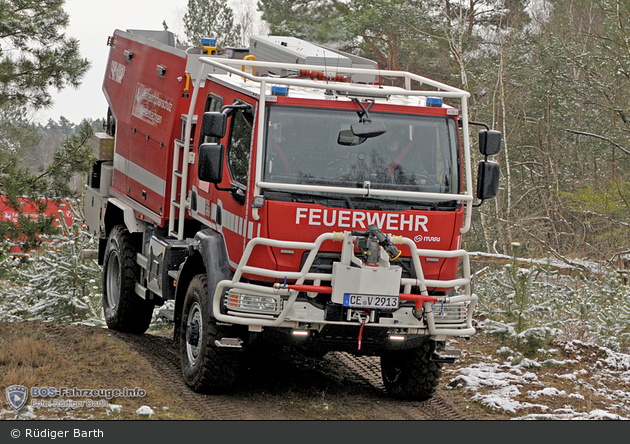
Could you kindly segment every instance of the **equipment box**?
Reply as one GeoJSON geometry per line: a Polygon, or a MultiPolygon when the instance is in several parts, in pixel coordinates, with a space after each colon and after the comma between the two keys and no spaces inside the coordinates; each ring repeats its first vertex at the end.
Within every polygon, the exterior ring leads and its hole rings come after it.
{"type": "Polygon", "coordinates": [[[107,196],[100,193],[98,189],[87,187],[85,197],[85,220],[88,227],[88,231],[95,236],[99,236],[104,230],[104,222],[105,210],[107,203],[107,196]]]}

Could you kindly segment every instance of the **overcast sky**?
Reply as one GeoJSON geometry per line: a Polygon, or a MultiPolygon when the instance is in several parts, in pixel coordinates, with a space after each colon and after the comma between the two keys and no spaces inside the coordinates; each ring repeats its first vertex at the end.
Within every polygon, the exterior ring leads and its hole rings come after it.
{"type": "Polygon", "coordinates": [[[53,88],[51,92],[55,103],[51,109],[38,111],[35,118],[45,125],[49,117],[56,121],[62,115],[77,125],[84,118],[105,118],[107,111],[107,104],[102,91],[102,84],[109,51],[106,39],[117,29],[146,29],[159,30],[163,29],[162,22],[166,21],[172,31],[182,35],[180,26],[181,18],[186,10],[187,0],[109,0],[105,1],[83,0],[66,0],[64,9],[70,15],[70,22],[65,34],[80,40],[80,51],[82,56],[88,58],[92,64],[79,89],[66,88],[59,93],[53,88]]]}

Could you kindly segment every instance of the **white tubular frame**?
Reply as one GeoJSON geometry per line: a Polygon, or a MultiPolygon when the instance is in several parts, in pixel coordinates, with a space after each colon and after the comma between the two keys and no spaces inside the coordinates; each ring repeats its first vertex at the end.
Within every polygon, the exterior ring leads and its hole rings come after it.
{"type": "MultiPolygon", "coordinates": [[[[254,195],[259,195],[262,188],[299,191],[308,191],[364,195],[409,197],[430,200],[451,200],[465,203],[465,212],[464,225],[459,232],[464,233],[470,230],[472,215],[473,194],[467,103],[470,93],[465,91],[409,72],[358,68],[349,68],[329,66],[295,64],[223,58],[199,57],[199,66],[185,130],[186,137],[190,136],[196,99],[201,85],[206,81],[203,77],[205,65],[210,65],[232,75],[240,76],[246,81],[256,82],[259,86],[259,109],[257,114],[259,133],[257,141],[255,164],[255,182],[254,195]],[[387,190],[272,183],[262,181],[263,148],[264,140],[263,134],[267,96],[271,95],[268,84],[292,86],[323,90],[333,90],[366,97],[403,96],[418,96],[460,99],[461,103],[460,115],[462,122],[462,145],[465,181],[464,194],[449,194],[387,190]],[[345,73],[350,74],[369,74],[377,77],[384,76],[404,79],[405,88],[387,86],[318,81],[302,79],[265,77],[257,76],[245,72],[246,66],[268,68],[278,68],[290,70],[312,70],[323,71],[327,74],[345,73]],[[411,90],[412,79],[437,90],[411,90]]],[[[259,221],[258,209],[252,208],[252,218],[259,221]]],[[[184,174],[188,171],[185,163],[184,174]]]]}
{"type": "MultiPolygon", "coordinates": [[[[323,242],[328,240],[343,241],[341,258],[353,256],[354,242],[344,242],[350,233],[330,232],[322,234],[313,242],[302,242],[282,241],[258,237],[253,239],[248,243],[240,262],[232,279],[219,282],[213,296],[212,306],[214,317],[221,322],[265,327],[294,327],[296,320],[286,320],[300,292],[283,286],[268,286],[242,282],[243,275],[247,274],[289,281],[294,281],[298,285],[303,284],[305,280],[322,281],[332,281],[332,273],[310,273],[309,271],[323,242]],[[225,314],[221,313],[222,296],[229,289],[243,290],[250,294],[288,296],[288,300],[284,300],[282,311],[277,315],[229,312],[225,314]],[[258,245],[297,250],[304,250],[310,252],[301,270],[297,272],[286,272],[254,267],[248,265],[253,249],[258,245]]],[[[431,302],[423,302],[425,325],[421,318],[415,323],[384,324],[374,323],[369,325],[384,328],[405,328],[421,330],[432,336],[471,336],[476,332],[472,324],[472,317],[478,298],[471,294],[470,263],[468,253],[463,250],[450,251],[418,249],[411,239],[398,236],[393,236],[394,243],[402,244],[410,248],[417,279],[405,278],[401,279],[401,284],[409,294],[412,286],[418,286],[422,294],[427,295],[427,287],[446,288],[461,286],[465,289],[464,294],[450,297],[438,297],[435,308],[431,302]],[[462,258],[463,262],[463,277],[455,280],[424,280],[420,257],[462,258]],[[468,303],[466,321],[459,323],[436,325],[433,311],[443,304],[468,303]]],[[[357,325],[355,322],[317,320],[307,322],[315,324],[357,325]]]]}

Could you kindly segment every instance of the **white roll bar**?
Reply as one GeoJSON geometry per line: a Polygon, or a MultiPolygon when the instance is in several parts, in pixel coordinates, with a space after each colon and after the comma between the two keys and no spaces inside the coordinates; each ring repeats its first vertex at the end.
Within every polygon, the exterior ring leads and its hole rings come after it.
{"type": "MultiPolygon", "coordinates": [[[[264,128],[267,95],[271,96],[270,85],[283,85],[315,89],[340,91],[365,97],[410,96],[436,97],[460,99],[461,105],[462,135],[465,178],[465,188],[463,194],[448,194],[387,190],[347,188],[341,187],[270,183],[262,181],[263,146],[264,138],[261,134],[257,139],[257,148],[255,162],[255,184],[254,195],[259,195],[262,188],[353,194],[359,194],[381,196],[400,196],[431,200],[452,200],[465,203],[465,214],[464,225],[460,230],[462,234],[470,230],[472,214],[473,192],[467,102],[470,93],[460,89],[409,72],[375,69],[296,64],[212,57],[200,57],[198,74],[195,80],[193,98],[197,97],[198,90],[205,81],[203,77],[204,65],[209,65],[242,78],[246,81],[256,82],[259,86],[258,129],[264,128]],[[377,77],[384,76],[404,79],[405,88],[379,85],[356,84],[339,82],[289,78],[263,77],[245,72],[245,66],[268,68],[277,68],[289,70],[314,70],[323,71],[327,74],[345,73],[350,74],[369,74],[377,77]],[[412,80],[437,89],[435,90],[412,90],[412,80]]],[[[186,135],[190,134],[195,105],[191,102],[185,131],[186,135]]],[[[258,209],[252,208],[252,218],[259,221],[258,209]]],[[[209,77],[218,75],[208,73],[209,77]]]]}

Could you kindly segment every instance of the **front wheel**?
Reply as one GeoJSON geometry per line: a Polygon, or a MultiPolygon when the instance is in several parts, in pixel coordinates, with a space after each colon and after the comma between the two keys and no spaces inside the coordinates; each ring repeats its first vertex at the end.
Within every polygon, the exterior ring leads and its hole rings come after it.
{"type": "Polygon", "coordinates": [[[111,229],[106,248],[103,269],[103,303],[104,315],[108,328],[125,333],[143,334],[148,328],[152,319],[154,304],[143,299],[135,293],[135,285],[140,274],[139,267],[136,261],[137,248],[133,237],[124,226],[120,225],[111,229]]]}
{"type": "Polygon", "coordinates": [[[236,379],[239,362],[233,351],[219,350],[215,342],[228,335],[230,328],[216,325],[216,321],[210,317],[207,278],[203,273],[193,278],[186,293],[181,320],[180,337],[180,350],[183,379],[193,391],[211,393],[224,392],[231,388],[236,379]]]}
{"type": "Polygon", "coordinates": [[[384,352],[381,356],[381,369],[383,382],[388,393],[396,398],[420,401],[429,400],[436,392],[442,372],[443,364],[435,362],[430,359],[436,347],[444,345],[429,340],[419,347],[407,350],[393,351],[384,352]]]}

